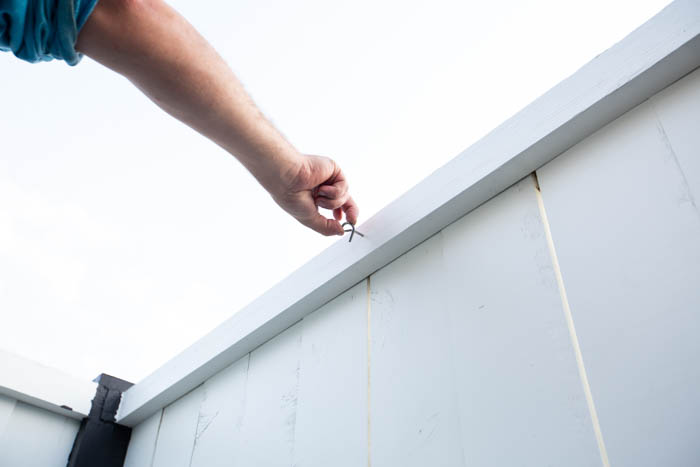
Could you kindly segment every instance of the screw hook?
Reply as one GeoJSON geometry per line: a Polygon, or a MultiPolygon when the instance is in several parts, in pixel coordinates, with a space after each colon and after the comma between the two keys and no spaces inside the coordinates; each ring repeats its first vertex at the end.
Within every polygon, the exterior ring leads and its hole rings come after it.
{"type": "Polygon", "coordinates": [[[346,222],[342,224],[342,225],[344,232],[351,232],[350,239],[349,237],[349,242],[351,242],[353,238],[354,234],[356,234],[364,238],[364,234],[356,230],[354,224],[353,224],[349,222],[346,222]],[[351,227],[348,229],[344,228],[347,224],[351,227]]]}

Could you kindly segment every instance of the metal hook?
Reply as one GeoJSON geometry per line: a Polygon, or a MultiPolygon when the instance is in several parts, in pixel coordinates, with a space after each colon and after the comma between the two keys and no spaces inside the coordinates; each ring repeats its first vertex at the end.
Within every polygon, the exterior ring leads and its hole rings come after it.
{"type": "Polygon", "coordinates": [[[349,237],[349,242],[351,242],[353,238],[354,234],[358,234],[359,236],[364,237],[364,234],[356,230],[354,224],[353,224],[349,222],[346,222],[342,224],[342,225],[344,232],[351,232],[350,239],[349,237]],[[345,229],[346,224],[350,226],[350,229],[345,229]]]}

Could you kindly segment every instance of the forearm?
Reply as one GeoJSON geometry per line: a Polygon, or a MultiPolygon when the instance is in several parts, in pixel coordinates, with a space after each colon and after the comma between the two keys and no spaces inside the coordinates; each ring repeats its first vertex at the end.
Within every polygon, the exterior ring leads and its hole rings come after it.
{"type": "Polygon", "coordinates": [[[273,197],[276,202],[301,223],[325,235],[343,235],[343,229],[340,223],[344,214],[353,225],[358,219],[358,207],[349,194],[347,181],[340,167],[330,158],[300,155],[262,115],[225,62],[186,20],[161,0],[100,0],[81,32],[75,48],[129,79],[163,109],[221,146],[239,159],[273,197]],[[330,220],[318,212],[319,206],[334,211],[330,220]]]}
{"type": "Polygon", "coordinates": [[[237,157],[268,191],[273,193],[280,180],[291,177],[298,172],[301,159],[298,153],[264,117],[253,103],[229,67],[209,44],[184,18],[161,0],[101,0],[81,32],[77,45],[78,50],[129,79],[164,110],[209,138],[237,157]]]}

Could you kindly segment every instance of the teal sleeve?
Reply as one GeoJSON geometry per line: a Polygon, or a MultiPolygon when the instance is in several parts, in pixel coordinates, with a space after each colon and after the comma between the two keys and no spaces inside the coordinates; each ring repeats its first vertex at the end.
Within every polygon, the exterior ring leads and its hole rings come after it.
{"type": "Polygon", "coordinates": [[[76,65],[83,56],[74,49],[79,32],[94,8],[98,0],[0,0],[0,50],[10,51],[19,58],[33,63],[55,59],[66,61],[69,65],[76,65]]]}

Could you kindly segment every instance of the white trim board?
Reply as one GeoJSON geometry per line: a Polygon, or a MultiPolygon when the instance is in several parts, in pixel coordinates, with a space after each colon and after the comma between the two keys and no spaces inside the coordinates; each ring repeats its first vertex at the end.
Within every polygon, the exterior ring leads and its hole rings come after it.
{"type": "Polygon", "coordinates": [[[78,379],[54,369],[5,351],[0,350],[0,394],[55,413],[79,420],[87,416],[91,407],[91,402],[96,393],[97,383],[78,379]]]}
{"type": "Polygon", "coordinates": [[[677,0],[613,47],[600,55],[445,165],[359,227],[366,237],[349,243],[344,239],[338,241],[173,359],[124,393],[117,418],[120,424],[134,426],[307,315],[377,270],[560,154],[567,149],[696,68],[700,65],[700,3],[696,0],[677,0]]]}

